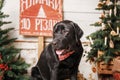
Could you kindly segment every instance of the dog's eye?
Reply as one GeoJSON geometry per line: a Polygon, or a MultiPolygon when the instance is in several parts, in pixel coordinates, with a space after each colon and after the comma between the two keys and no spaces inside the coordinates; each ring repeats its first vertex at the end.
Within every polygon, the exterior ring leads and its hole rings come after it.
{"type": "Polygon", "coordinates": [[[66,35],[70,32],[69,31],[65,30],[62,30],[62,34],[66,35]]]}

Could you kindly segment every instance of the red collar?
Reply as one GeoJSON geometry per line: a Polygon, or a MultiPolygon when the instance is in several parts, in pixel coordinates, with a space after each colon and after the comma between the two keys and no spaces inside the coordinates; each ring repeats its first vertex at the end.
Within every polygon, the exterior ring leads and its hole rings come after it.
{"type": "Polygon", "coordinates": [[[60,61],[64,60],[69,57],[69,56],[75,52],[76,51],[72,51],[67,53],[66,53],[62,55],[58,54],[57,54],[60,61]]]}

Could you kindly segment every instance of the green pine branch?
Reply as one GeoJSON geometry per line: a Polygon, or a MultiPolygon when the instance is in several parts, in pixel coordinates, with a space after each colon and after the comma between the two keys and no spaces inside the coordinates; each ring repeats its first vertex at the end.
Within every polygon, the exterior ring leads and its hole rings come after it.
{"type": "Polygon", "coordinates": [[[8,33],[12,30],[14,30],[14,28],[8,28],[6,29],[0,29],[0,37],[5,36],[3,35],[7,35],[7,33],[8,33]]]}
{"type": "Polygon", "coordinates": [[[0,10],[3,8],[4,0],[0,0],[0,10]]]}
{"type": "Polygon", "coordinates": [[[106,0],[100,0],[98,4],[98,8],[97,6],[96,10],[100,10],[103,11],[103,12],[99,18],[101,20],[94,23],[90,25],[93,26],[98,27],[102,27],[100,29],[90,34],[86,37],[88,39],[92,39],[92,42],[91,41],[91,40],[90,40],[91,44],[91,49],[88,53],[87,57],[87,61],[89,61],[89,60],[94,62],[105,61],[103,62],[108,63],[113,60],[116,56],[120,56],[120,4],[117,3],[118,0],[109,0],[112,2],[106,2],[106,0]],[[103,53],[102,55],[98,57],[98,51],[102,51],[103,53]]]}
{"type": "Polygon", "coordinates": [[[6,18],[10,16],[5,14],[1,11],[2,10],[4,2],[4,0],[0,0],[0,63],[0,64],[4,67],[0,68],[0,76],[3,76],[2,80],[29,80],[29,76],[27,74],[27,69],[30,65],[26,63],[22,57],[21,58],[20,53],[21,49],[15,48],[15,46],[13,44],[17,38],[10,38],[10,36],[9,32],[12,30],[14,30],[14,28],[2,28],[3,26],[4,25],[12,23],[9,21],[4,21],[4,18],[6,18]]]}

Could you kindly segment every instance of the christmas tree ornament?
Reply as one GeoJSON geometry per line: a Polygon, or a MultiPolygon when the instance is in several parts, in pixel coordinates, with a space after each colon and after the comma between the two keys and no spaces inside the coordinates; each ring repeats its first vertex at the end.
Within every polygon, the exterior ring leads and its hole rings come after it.
{"type": "Polygon", "coordinates": [[[113,1],[112,3],[111,1],[107,4],[108,6],[113,5],[113,1]]]}
{"type": "Polygon", "coordinates": [[[97,6],[98,8],[102,8],[103,4],[102,2],[99,2],[97,6]]]}
{"type": "Polygon", "coordinates": [[[105,14],[103,12],[100,17],[101,18],[105,18],[105,14]]]}
{"type": "Polygon", "coordinates": [[[93,41],[91,37],[89,36],[90,43],[93,44],[93,41]]]}
{"type": "Polygon", "coordinates": [[[119,35],[119,27],[117,27],[117,35],[119,35]]]}
{"type": "Polygon", "coordinates": [[[110,2],[110,0],[107,0],[106,3],[107,4],[111,3],[110,2]]]}
{"type": "Polygon", "coordinates": [[[106,29],[106,25],[104,23],[100,24],[102,25],[102,30],[105,30],[106,29]]]}
{"type": "Polygon", "coordinates": [[[104,54],[104,52],[100,50],[98,50],[98,58],[104,54]]]}
{"type": "Polygon", "coordinates": [[[96,66],[92,66],[92,70],[94,74],[95,73],[97,72],[96,66]]]}
{"type": "Polygon", "coordinates": [[[116,16],[117,10],[117,9],[115,5],[114,12],[115,17],[116,16]]]}
{"type": "Polygon", "coordinates": [[[106,1],[103,1],[103,4],[106,4],[106,1]]]}
{"type": "Polygon", "coordinates": [[[109,33],[113,36],[116,36],[118,34],[113,30],[109,33]]]}
{"type": "Polygon", "coordinates": [[[107,37],[105,37],[104,41],[104,45],[107,45],[107,37]]]}
{"type": "Polygon", "coordinates": [[[112,13],[112,9],[110,9],[109,14],[111,17],[112,13]]]}
{"type": "Polygon", "coordinates": [[[112,40],[110,40],[109,44],[110,48],[114,48],[114,44],[112,40]]]}

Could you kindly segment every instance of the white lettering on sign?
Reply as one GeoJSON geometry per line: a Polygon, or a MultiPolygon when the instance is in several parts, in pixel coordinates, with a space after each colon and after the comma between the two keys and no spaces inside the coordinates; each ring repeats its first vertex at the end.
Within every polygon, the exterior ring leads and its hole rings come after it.
{"type": "Polygon", "coordinates": [[[30,26],[33,24],[35,24],[34,30],[38,31],[36,30],[41,31],[48,31],[46,30],[51,31],[52,31],[53,27],[58,21],[59,20],[55,20],[49,19],[51,20],[43,19],[39,19],[41,18],[35,19],[35,23],[31,23],[29,18],[24,18],[22,19],[21,20],[21,29],[26,30],[30,30],[30,26]]]}
{"type": "Polygon", "coordinates": [[[42,32],[42,30],[46,31],[47,30],[51,30],[52,32],[52,29],[55,24],[55,23],[59,22],[56,20],[52,20],[40,19],[35,19],[35,30],[41,30],[42,32]]]}
{"type": "Polygon", "coordinates": [[[22,29],[24,29],[29,30],[31,25],[30,20],[29,18],[23,18],[21,21],[21,25],[22,23],[21,28],[22,29]]]}
{"type": "Polygon", "coordinates": [[[21,12],[22,12],[27,9],[31,7],[32,6],[36,5],[37,4],[44,4],[50,7],[55,10],[58,10],[58,12],[61,12],[61,8],[60,10],[61,6],[60,4],[61,0],[21,0],[21,12]]]}

